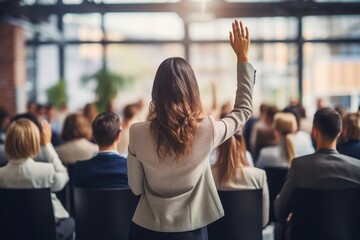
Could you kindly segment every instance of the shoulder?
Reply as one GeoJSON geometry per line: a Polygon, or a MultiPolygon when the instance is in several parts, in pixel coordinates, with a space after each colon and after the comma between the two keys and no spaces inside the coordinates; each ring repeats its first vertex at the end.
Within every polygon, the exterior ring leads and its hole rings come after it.
{"type": "Polygon", "coordinates": [[[252,177],[257,179],[261,179],[266,178],[266,172],[264,170],[254,167],[244,167],[243,170],[245,174],[252,177]]]}

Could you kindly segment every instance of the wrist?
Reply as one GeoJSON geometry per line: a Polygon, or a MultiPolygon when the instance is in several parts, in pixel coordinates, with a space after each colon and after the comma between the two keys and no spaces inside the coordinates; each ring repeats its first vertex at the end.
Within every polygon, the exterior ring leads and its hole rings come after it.
{"type": "Polygon", "coordinates": [[[237,59],[238,63],[242,62],[247,63],[248,62],[248,58],[246,57],[237,57],[237,59]]]}

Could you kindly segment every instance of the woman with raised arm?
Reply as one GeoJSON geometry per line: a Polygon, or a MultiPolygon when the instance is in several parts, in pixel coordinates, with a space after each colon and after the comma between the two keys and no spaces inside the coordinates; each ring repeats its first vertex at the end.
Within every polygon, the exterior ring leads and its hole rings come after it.
{"type": "Polygon", "coordinates": [[[130,240],[168,239],[179,240],[207,240],[206,226],[222,217],[224,213],[212,175],[209,160],[209,156],[212,150],[229,138],[245,123],[252,113],[252,92],[255,75],[255,70],[248,62],[248,52],[250,44],[249,30],[236,20],[232,25],[232,31],[229,36],[231,45],[237,57],[237,87],[234,109],[225,117],[218,122],[211,116],[203,117],[199,91],[196,79],[192,69],[185,59],[179,58],[168,58],[158,67],[153,86],[149,121],[135,124],[130,129],[128,164],[128,170],[129,186],[133,192],[141,197],[134,215],[130,233],[130,240]]]}

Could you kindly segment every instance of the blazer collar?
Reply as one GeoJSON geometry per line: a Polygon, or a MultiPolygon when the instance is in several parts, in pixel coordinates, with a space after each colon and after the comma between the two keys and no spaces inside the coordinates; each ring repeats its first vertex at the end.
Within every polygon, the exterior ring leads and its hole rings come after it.
{"type": "Polygon", "coordinates": [[[325,148],[321,148],[323,149],[318,149],[316,152],[320,154],[338,154],[339,152],[335,149],[325,148]]]}
{"type": "Polygon", "coordinates": [[[33,162],[35,161],[31,158],[22,158],[18,159],[9,159],[9,160],[8,164],[17,165],[22,164],[26,162],[33,162]]]}

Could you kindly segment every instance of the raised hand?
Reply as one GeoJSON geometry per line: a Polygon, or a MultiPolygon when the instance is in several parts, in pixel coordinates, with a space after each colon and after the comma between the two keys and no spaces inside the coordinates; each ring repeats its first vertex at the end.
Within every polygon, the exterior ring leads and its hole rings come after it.
{"type": "Polygon", "coordinates": [[[245,27],[245,31],[241,20],[239,23],[236,19],[232,24],[232,33],[230,30],[229,35],[230,43],[237,57],[238,62],[248,62],[248,53],[250,45],[250,39],[249,32],[247,27],[245,27]]]}
{"type": "Polygon", "coordinates": [[[45,144],[51,143],[52,131],[51,125],[45,120],[41,121],[42,130],[41,133],[41,144],[43,145],[47,145],[45,144]]]}

